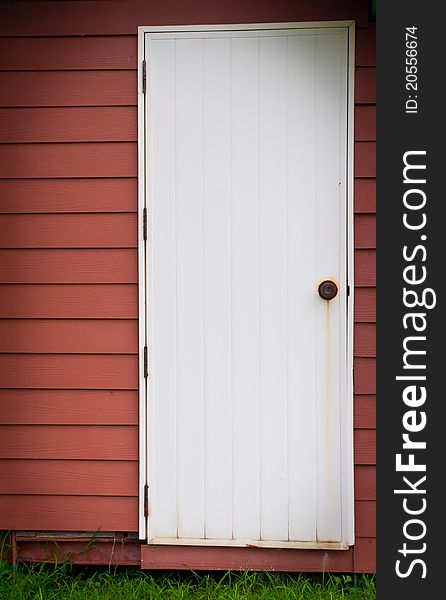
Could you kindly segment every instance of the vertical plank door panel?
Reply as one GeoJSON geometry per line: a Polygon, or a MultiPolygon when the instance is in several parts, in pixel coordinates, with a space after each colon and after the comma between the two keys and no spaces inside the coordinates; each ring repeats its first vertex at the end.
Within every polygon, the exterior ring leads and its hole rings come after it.
{"type": "Polygon", "coordinates": [[[178,455],[178,536],[188,538],[201,538],[204,534],[204,426],[203,369],[203,139],[202,107],[203,97],[202,80],[203,42],[199,39],[182,39],[176,41],[175,98],[176,145],[175,158],[175,167],[177,298],[177,418],[181,425],[177,431],[178,455]]]}
{"type": "Polygon", "coordinates": [[[341,515],[340,446],[340,397],[345,390],[341,389],[340,358],[345,348],[344,336],[338,334],[346,324],[343,318],[345,310],[345,269],[340,257],[346,255],[345,243],[339,248],[340,238],[345,230],[345,219],[339,217],[345,214],[346,183],[345,178],[345,104],[346,85],[345,81],[346,37],[343,33],[316,36],[316,88],[315,169],[316,243],[313,250],[316,260],[316,280],[313,285],[313,293],[316,299],[316,355],[317,373],[316,377],[317,435],[317,539],[322,540],[341,539],[341,515]],[[316,297],[318,281],[334,279],[339,289],[338,296],[329,302],[316,297]]]}
{"type": "Polygon", "coordinates": [[[281,36],[259,38],[259,261],[259,357],[260,467],[261,471],[260,484],[261,525],[260,536],[262,540],[288,540],[287,422],[286,355],[286,321],[287,317],[286,298],[286,176],[286,63],[287,37],[281,36]]]}
{"type": "Polygon", "coordinates": [[[259,411],[258,300],[259,270],[258,261],[258,56],[258,39],[251,37],[231,39],[231,156],[232,268],[231,379],[233,418],[233,538],[238,539],[258,539],[260,531],[259,464],[259,411]]]}
{"type": "Polygon", "coordinates": [[[204,400],[206,404],[205,413],[205,497],[205,536],[212,539],[232,539],[232,417],[231,394],[231,209],[230,200],[230,39],[206,39],[203,43],[203,196],[205,200],[203,207],[204,249],[204,400]]]}
{"type": "Polygon", "coordinates": [[[149,313],[148,326],[150,354],[149,409],[148,423],[149,431],[149,468],[152,518],[149,524],[149,538],[155,538],[162,532],[163,536],[176,537],[178,532],[177,515],[177,482],[176,379],[176,299],[175,178],[175,42],[170,40],[152,42],[149,48],[151,59],[149,86],[149,119],[153,126],[148,129],[148,147],[153,158],[147,180],[151,229],[149,252],[148,278],[149,286],[148,307],[149,313]],[[151,93],[152,88],[158,89],[159,93],[151,93]]]}
{"type": "Polygon", "coordinates": [[[316,245],[315,214],[315,170],[314,161],[315,141],[314,137],[315,119],[315,36],[290,36],[288,40],[287,93],[287,223],[287,290],[288,328],[287,341],[288,363],[287,385],[288,401],[289,540],[316,539],[316,473],[314,467],[316,452],[316,406],[313,400],[316,393],[315,337],[316,319],[314,302],[315,260],[307,251],[316,245]],[[292,106],[298,106],[300,110],[292,110],[292,106]]]}

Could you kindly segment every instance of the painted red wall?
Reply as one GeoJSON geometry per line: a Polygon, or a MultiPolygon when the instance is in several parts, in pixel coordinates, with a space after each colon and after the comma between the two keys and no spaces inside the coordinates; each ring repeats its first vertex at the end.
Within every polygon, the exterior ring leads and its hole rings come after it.
{"type": "MultiPolygon", "coordinates": [[[[355,19],[357,24],[355,143],[355,416],[356,542],[353,551],[330,553],[332,570],[361,572],[375,570],[375,109],[375,29],[368,21],[368,2],[342,1],[198,0],[175,0],[150,3],[138,0],[62,1],[0,3],[0,391],[0,530],[137,531],[138,422],[137,391],[137,197],[136,34],[138,25],[297,21],[355,19]]],[[[295,569],[320,570],[325,553],[314,551],[292,551],[295,569]]]]}

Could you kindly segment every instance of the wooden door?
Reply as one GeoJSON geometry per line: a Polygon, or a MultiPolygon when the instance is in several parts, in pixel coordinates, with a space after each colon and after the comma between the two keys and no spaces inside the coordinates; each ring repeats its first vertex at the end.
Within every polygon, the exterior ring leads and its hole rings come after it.
{"type": "Polygon", "coordinates": [[[347,352],[347,163],[348,31],[346,27],[280,28],[164,31],[144,34],[147,86],[145,101],[146,200],[149,218],[147,250],[147,334],[149,353],[147,416],[149,504],[148,537],[150,543],[345,548],[352,542],[351,434],[345,434],[352,402],[348,395],[347,352]],[[317,289],[322,280],[334,280],[339,291],[330,302],[321,298],[317,289]]]}

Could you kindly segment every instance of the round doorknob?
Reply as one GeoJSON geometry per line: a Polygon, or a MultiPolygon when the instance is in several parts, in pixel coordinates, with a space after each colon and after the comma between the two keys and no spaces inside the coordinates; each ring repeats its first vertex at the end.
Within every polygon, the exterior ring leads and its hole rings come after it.
{"type": "Polygon", "coordinates": [[[321,282],[318,288],[318,292],[321,298],[325,300],[329,301],[336,297],[338,292],[338,288],[335,282],[330,280],[326,280],[321,282]]]}

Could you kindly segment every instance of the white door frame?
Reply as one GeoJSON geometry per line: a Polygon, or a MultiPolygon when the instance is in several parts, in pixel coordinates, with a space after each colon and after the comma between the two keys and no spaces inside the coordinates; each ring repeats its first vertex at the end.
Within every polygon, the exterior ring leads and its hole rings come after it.
{"type": "MultiPolygon", "coordinates": [[[[354,146],[354,83],[355,61],[355,21],[327,21],[323,22],[304,22],[184,26],[142,26],[138,28],[138,289],[139,319],[139,539],[147,539],[147,513],[151,511],[147,498],[148,462],[148,428],[147,424],[148,388],[145,370],[148,342],[147,313],[147,283],[148,245],[145,239],[145,230],[150,230],[150,214],[144,225],[147,206],[146,189],[146,110],[147,96],[145,92],[145,33],[156,33],[292,29],[342,28],[348,29],[347,118],[347,203],[346,226],[347,236],[346,268],[349,290],[346,321],[347,327],[347,344],[346,371],[343,375],[347,392],[341,415],[341,438],[344,442],[341,447],[342,483],[342,523],[343,539],[347,540],[347,544],[333,544],[329,546],[315,542],[303,542],[301,548],[327,548],[346,549],[354,543],[354,478],[353,427],[353,325],[354,277],[353,261],[354,253],[354,209],[353,200],[354,166],[353,156],[354,146]]],[[[300,546],[294,543],[295,548],[300,546]]]]}

